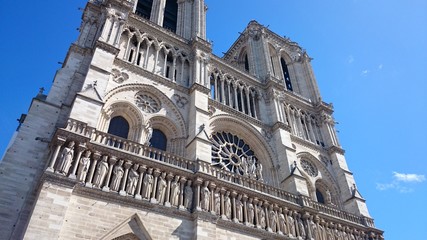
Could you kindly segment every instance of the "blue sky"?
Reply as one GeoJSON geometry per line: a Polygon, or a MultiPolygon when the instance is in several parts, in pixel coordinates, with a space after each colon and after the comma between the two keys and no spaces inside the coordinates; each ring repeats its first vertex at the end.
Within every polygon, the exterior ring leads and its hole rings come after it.
{"type": "MultiPolygon", "coordinates": [[[[209,40],[213,41],[214,52],[221,57],[250,20],[254,19],[280,35],[285,35],[301,45],[313,59],[312,64],[324,101],[333,103],[341,143],[346,152],[347,163],[354,173],[359,190],[367,200],[368,207],[378,228],[383,229],[387,240],[414,239],[424,239],[427,234],[427,224],[425,220],[427,197],[427,158],[424,151],[427,147],[427,50],[427,0],[400,1],[396,0],[327,0],[319,1],[297,0],[272,0],[266,1],[244,0],[206,0],[208,5],[207,32],[209,40]]],[[[28,109],[32,97],[36,95],[40,87],[50,88],[55,72],[63,60],[70,44],[77,38],[81,12],[77,7],[84,7],[86,0],[9,1],[1,0],[0,15],[3,23],[0,29],[0,51],[2,55],[0,77],[2,83],[0,129],[0,156],[17,126],[16,119],[28,109]]]]}

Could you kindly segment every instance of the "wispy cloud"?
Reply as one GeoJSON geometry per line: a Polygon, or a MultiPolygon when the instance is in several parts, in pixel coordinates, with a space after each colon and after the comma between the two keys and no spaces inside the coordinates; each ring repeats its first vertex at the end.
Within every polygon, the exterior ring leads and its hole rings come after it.
{"type": "Polygon", "coordinates": [[[347,59],[347,61],[350,65],[351,64],[354,62],[354,57],[351,55],[349,55],[347,59]]]}
{"type": "Polygon", "coordinates": [[[425,175],[417,174],[408,174],[396,172],[392,172],[393,176],[393,181],[389,183],[376,183],[376,188],[381,191],[389,190],[394,189],[401,193],[409,193],[414,191],[414,189],[410,186],[406,186],[409,184],[421,183],[425,181],[426,181],[426,179],[425,175]]]}
{"type": "Polygon", "coordinates": [[[371,72],[367,69],[363,70],[361,73],[361,75],[364,76],[368,75],[369,72],[371,72]]]}
{"type": "Polygon", "coordinates": [[[397,181],[408,182],[423,182],[427,179],[426,178],[424,175],[412,174],[407,174],[395,172],[393,172],[393,176],[397,181]]]}
{"type": "Polygon", "coordinates": [[[378,66],[378,70],[382,70],[383,68],[383,64],[379,64],[378,66]]]}

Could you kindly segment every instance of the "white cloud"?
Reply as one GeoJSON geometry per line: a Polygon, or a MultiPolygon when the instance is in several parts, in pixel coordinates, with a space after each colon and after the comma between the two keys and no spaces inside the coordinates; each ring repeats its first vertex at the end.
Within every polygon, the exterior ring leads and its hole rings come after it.
{"type": "Polygon", "coordinates": [[[354,62],[354,57],[351,55],[349,55],[347,59],[348,63],[350,64],[354,62]]]}
{"type": "Polygon", "coordinates": [[[395,172],[393,172],[394,179],[398,181],[407,182],[423,182],[427,179],[426,178],[424,175],[412,174],[407,174],[395,172]]]}
{"type": "Polygon", "coordinates": [[[379,70],[382,70],[383,66],[383,64],[379,64],[378,67],[379,70]]]}
{"type": "Polygon", "coordinates": [[[414,189],[406,185],[413,183],[420,183],[426,181],[426,177],[424,175],[416,174],[407,174],[403,173],[393,172],[393,181],[390,183],[376,183],[376,189],[383,191],[387,190],[394,189],[401,193],[409,193],[414,191],[414,189]]]}

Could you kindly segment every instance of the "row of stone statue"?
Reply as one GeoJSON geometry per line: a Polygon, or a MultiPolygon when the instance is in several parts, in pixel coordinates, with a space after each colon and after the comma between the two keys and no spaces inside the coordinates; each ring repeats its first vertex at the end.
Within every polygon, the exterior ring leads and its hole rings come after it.
{"type": "MultiPolygon", "coordinates": [[[[191,209],[193,197],[192,181],[180,176],[173,176],[173,174],[167,174],[157,169],[148,168],[144,165],[134,164],[129,161],[119,160],[113,156],[110,157],[106,155],[102,156],[97,152],[92,155],[91,151],[86,150],[79,160],[75,164],[75,169],[77,169],[76,178],[79,182],[84,183],[87,187],[99,188],[105,191],[114,191],[124,196],[133,196],[138,199],[145,199],[153,202],[187,209],[191,209]]],[[[74,142],[70,142],[66,147],[64,147],[62,152],[55,172],[64,175],[72,176],[72,171],[70,174],[70,168],[73,163],[74,147],[74,142]]]]}
{"type": "Polygon", "coordinates": [[[195,204],[197,209],[208,212],[222,217],[222,219],[229,220],[249,226],[267,230],[268,231],[292,237],[298,237],[302,239],[331,240],[329,239],[340,240],[354,240],[365,239],[366,235],[362,232],[330,222],[326,222],[317,217],[301,214],[294,210],[290,210],[287,208],[280,208],[275,205],[260,201],[256,198],[250,198],[245,195],[239,194],[233,191],[228,191],[223,188],[218,188],[206,181],[202,184],[196,184],[196,192],[201,192],[198,199],[196,195],[195,204]]]}

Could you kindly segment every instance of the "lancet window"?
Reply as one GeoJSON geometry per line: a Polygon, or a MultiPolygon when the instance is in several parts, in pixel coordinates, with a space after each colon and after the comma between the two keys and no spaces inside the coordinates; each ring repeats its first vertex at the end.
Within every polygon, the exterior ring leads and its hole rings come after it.
{"type": "Polygon", "coordinates": [[[152,136],[150,140],[150,146],[161,150],[166,151],[167,145],[167,138],[166,136],[161,130],[157,129],[153,129],[152,136]]]}
{"type": "Polygon", "coordinates": [[[325,146],[323,138],[321,132],[319,123],[313,115],[309,114],[302,110],[298,109],[291,105],[283,104],[284,113],[286,114],[286,118],[291,129],[291,133],[296,136],[320,146],[324,147],[325,146]]]}
{"type": "Polygon", "coordinates": [[[183,86],[189,86],[190,80],[190,63],[188,59],[188,54],[167,44],[158,42],[157,40],[146,35],[130,29],[124,29],[120,43],[120,49],[119,58],[153,73],[163,76],[163,77],[183,86]]]}
{"type": "Polygon", "coordinates": [[[116,116],[111,119],[110,122],[108,130],[108,133],[122,138],[128,138],[129,130],[129,124],[128,122],[124,117],[120,116],[116,116]]]}
{"type": "Polygon", "coordinates": [[[237,136],[227,132],[220,132],[213,134],[211,138],[212,142],[212,165],[231,172],[262,181],[262,165],[258,160],[255,154],[248,144],[245,143],[243,139],[242,139],[237,136]]]}
{"type": "Polygon", "coordinates": [[[254,88],[248,86],[242,83],[237,81],[229,76],[224,76],[218,73],[212,73],[210,77],[210,86],[211,98],[217,101],[234,109],[250,116],[254,118],[258,118],[259,107],[258,104],[258,95],[254,88]]]}
{"type": "Polygon", "coordinates": [[[151,19],[150,18],[153,2],[153,0],[139,0],[137,4],[136,11],[134,12],[138,15],[143,17],[147,19],[151,19]]]}
{"type": "Polygon", "coordinates": [[[284,80],[287,90],[292,91],[293,91],[293,89],[290,77],[288,68],[286,62],[283,57],[280,60],[283,74],[284,80]]]}
{"type": "Polygon", "coordinates": [[[176,32],[177,24],[177,17],[178,7],[177,0],[167,0],[166,3],[164,11],[163,27],[172,31],[172,32],[176,32]]]}

